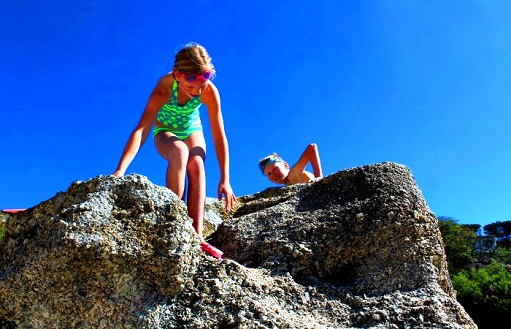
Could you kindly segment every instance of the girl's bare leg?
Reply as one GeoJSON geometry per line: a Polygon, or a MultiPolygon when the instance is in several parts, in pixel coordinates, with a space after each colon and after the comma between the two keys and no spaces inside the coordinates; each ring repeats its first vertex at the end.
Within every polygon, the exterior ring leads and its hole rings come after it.
{"type": "Polygon", "coordinates": [[[170,132],[159,132],[154,138],[156,148],[160,155],[168,161],[166,176],[166,187],[173,191],[179,198],[184,199],[186,172],[186,165],[189,155],[189,151],[186,144],[170,132]]]}
{"type": "Polygon", "coordinates": [[[186,168],[189,183],[187,196],[188,214],[193,220],[193,225],[202,242],[203,223],[206,194],[206,184],[205,165],[206,147],[204,137],[202,132],[195,132],[185,140],[189,150],[189,156],[186,168]]]}

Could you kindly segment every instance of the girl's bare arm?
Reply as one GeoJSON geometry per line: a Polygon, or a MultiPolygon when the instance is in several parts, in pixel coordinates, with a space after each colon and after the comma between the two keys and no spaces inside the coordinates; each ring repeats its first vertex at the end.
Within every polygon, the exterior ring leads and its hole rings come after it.
{"type": "Polygon", "coordinates": [[[129,137],[124,149],[116,170],[113,174],[115,176],[123,176],[128,167],[131,163],[140,149],[147,139],[159,109],[170,99],[171,91],[168,86],[169,82],[173,83],[173,79],[168,76],[164,76],[157,84],[152,92],[142,115],[137,125],[129,137]]]}

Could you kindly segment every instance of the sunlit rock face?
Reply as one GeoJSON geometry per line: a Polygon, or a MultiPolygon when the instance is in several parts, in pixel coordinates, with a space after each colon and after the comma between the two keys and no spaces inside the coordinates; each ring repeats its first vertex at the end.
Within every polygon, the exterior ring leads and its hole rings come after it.
{"type": "Polygon", "coordinates": [[[206,203],[205,234],[211,243],[224,251],[224,259],[218,260],[203,253],[183,202],[167,189],[152,183],[143,175],[130,175],[125,177],[99,176],[85,182],[74,182],[68,190],[26,211],[4,215],[5,236],[0,242],[0,327],[13,328],[476,328],[475,324],[455,298],[447,267],[442,239],[435,216],[429,209],[409,169],[396,163],[383,163],[342,170],[315,183],[273,188],[251,195],[240,197],[237,210],[227,215],[223,210],[223,203],[209,197],[206,203]]]}

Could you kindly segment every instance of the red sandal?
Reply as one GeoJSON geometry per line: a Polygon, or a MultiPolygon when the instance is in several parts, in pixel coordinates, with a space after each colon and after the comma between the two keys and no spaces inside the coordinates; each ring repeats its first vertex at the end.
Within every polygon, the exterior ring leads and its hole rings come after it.
{"type": "Polygon", "coordinates": [[[27,209],[3,209],[0,211],[7,213],[15,213],[24,211],[27,209]]]}
{"type": "Polygon", "coordinates": [[[205,242],[203,242],[202,241],[201,246],[202,251],[218,259],[222,259],[223,252],[215,247],[205,242]]]}

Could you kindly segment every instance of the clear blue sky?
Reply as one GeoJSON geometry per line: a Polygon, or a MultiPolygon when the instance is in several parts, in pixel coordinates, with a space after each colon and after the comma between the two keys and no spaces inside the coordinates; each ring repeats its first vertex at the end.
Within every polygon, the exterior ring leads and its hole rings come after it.
{"type": "MultiPolygon", "coordinates": [[[[224,117],[231,153],[231,183],[237,196],[253,194],[273,185],[257,170],[257,161],[271,152],[278,152],[293,165],[309,142],[318,144],[325,176],[349,168],[388,161],[399,163],[410,168],[431,210],[438,216],[453,217],[461,223],[485,225],[497,221],[511,220],[511,133],[511,1],[416,1],[264,0],[252,2],[228,0],[168,1],[134,1],[2,0],[0,4],[0,77],[1,113],[0,208],[29,208],[69,188],[71,183],[113,173],[128,136],[138,121],[149,95],[158,78],[171,69],[175,52],[189,41],[201,43],[208,49],[218,73],[214,81],[220,90],[224,117]]],[[[126,172],[144,174],[154,183],[164,185],[165,162],[156,151],[150,138],[126,172]]],[[[201,110],[208,146],[207,173],[207,196],[215,197],[219,171],[205,110],[201,110]]]]}

